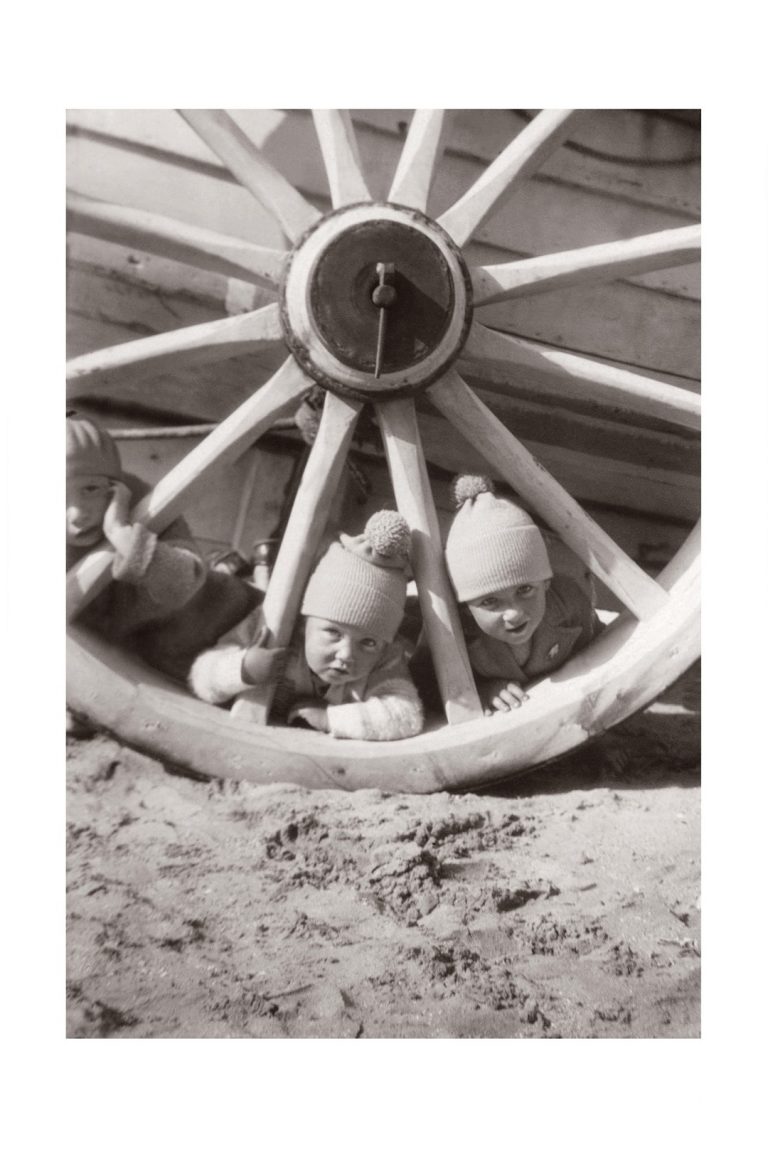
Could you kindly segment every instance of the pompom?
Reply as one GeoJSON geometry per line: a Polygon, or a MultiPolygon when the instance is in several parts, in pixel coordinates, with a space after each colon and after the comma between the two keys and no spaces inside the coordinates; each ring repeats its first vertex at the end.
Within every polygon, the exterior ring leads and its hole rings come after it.
{"type": "Polygon", "coordinates": [[[390,510],[380,510],[370,517],[365,527],[364,536],[373,549],[380,555],[384,557],[407,556],[410,548],[410,530],[406,521],[400,513],[390,510]]]}
{"type": "Polygon", "coordinates": [[[468,474],[459,475],[454,481],[452,490],[456,509],[460,508],[467,500],[473,499],[483,493],[495,493],[495,487],[492,480],[487,476],[468,474]]]}

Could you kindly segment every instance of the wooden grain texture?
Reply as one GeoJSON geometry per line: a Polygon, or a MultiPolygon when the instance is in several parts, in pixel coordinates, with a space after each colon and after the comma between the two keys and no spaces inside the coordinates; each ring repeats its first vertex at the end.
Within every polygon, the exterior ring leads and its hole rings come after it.
{"type": "Polygon", "coordinates": [[[454,369],[431,389],[431,402],[471,441],[479,446],[483,454],[505,478],[536,510],[564,541],[640,620],[649,618],[665,604],[666,596],[662,589],[615,543],[474,394],[454,369]]]}
{"type": "MultiPolygon", "coordinates": [[[[610,149],[620,141],[622,129],[632,130],[632,145],[642,163],[624,167],[585,157],[561,146],[547,161],[546,170],[523,182],[509,208],[502,205],[481,228],[482,238],[488,242],[523,254],[542,253],[637,235],[693,222],[699,218],[699,166],[644,167],[644,154],[653,155],[653,117],[614,110],[602,114],[593,110],[580,113],[574,128],[583,141],[610,149]],[[562,211],[563,201],[573,205],[573,211],[562,211]]],[[[66,118],[71,135],[67,146],[75,156],[80,149],[98,149],[102,156],[116,150],[160,161],[165,168],[195,165],[194,177],[202,180],[213,167],[209,151],[171,111],[70,110],[66,118]]],[[[462,196],[484,170],[522,129],[523,122],[513,114],[490,110],[454,110],[433,196],[433,216],[445,211],[462,196]]],[[[231,114],[268,159],[309,199],[327,195],[327,184],[310,112],[239,109],[231,114]]],[[[372,194],[377,198],[386,199],[400,157],[411,112],[353,111],[358,144],[372,194]]],[[[686,291],[687,272],[663,278],[671,290],[686,291]]],[[[679,140],[665,151],[685,151],[685,139],[679,140]]],[[[640,279],[654,286],[659,274],[650,273],[640,279]]],[[[101,193],[106,198],[124,202],[123,196],[101,193]]],[[[259,233],[243,232],[244,236],[255,240],[259,233]]],[[[223,230],[233,232],[237,221],[223,230]]]]}
{"type": "Polygon", "coordinates": [[[127,378],[144,379],[169,367],[180,368],[190,365],[206,364],[272,348],[283,340],[278,304],[274,303],[255,312],[174,330],[80,356],[67,363],[67,394],[71,397],[87,392],[93,393],[101,382],[110,383],[127,378]]]}
{"type": "Polygon", "coordinates": [[[371,201],[372,196],[366,183],[351,117],[347,111],[322,109],[312,113],[328,179],[332,205],[335,209],[354,203],[371,201]]]}
{"type": "Polygon", "coordinates": [[[485,367],[495,367],[507,370],[511,379],[533,375],[553,395],[575,393],[613,409],[641,414],[693,429],[699,429],[701,424],[701,399],[695,393],[584,357],[550,348],[494,331],[475,320],[459,360],[460,367],[482,374],[485,367]]]}
{"type": "Polygon", "coordinates": [[[574,110],[547,110],[541,112],[505,149],[460,199],[439,217],[438,221],[460,247],[464,245],[503,199],[510,196],[519,180],[533,173],[560,144],[572,128],[574,110]]]}
{"type": "Polygon", "coordinates": [[[416,419],[415,405],[410,398],[376,404],[376,410],[398,509],[408,522],[412,535],[412,564],[417,585],[424,627],[432,655],[446,714],[449,724],[462,723],[483,714],[467,654],[455,599],[445,567],[440,531],[416,419]]]}
{"type": "Polygon", "coordinates": [[[429,200],[429,195],[444,145],[451,115],[443,110],[416,110],[413,115],[406,140],[393,178],[388,197],[389,201],[411,207],[426,213],[429,200]]]}
{"type": "Polygon", "coordinates": [[[229,276],[235,276],[253,283],[277,289],[281,282],[287,258],[285,251],[267,248],[205,229],[184,224],[176,220],[140,210],[126,208],[69,192],[67,196],[67,226],[69,230],[124,245],[135,245],[141,250],[229,276]]]}
{"type": "MultiPolygon", "coordinates": [[[[268,647],[286,647],[291,639],[305,586],[316,558],[341,478],[349,447],[362,404],[327,393],[319,427],[294,501],[270,579],[262,609],[264,622],[269,631],[268,647]]],[[[273,684],[243,692],[232,706],[232,714],[258,724],[266,724],[274,690],[273,684]]]]}
{"type": "MultiPolygon", "coordinates": [[[[699,377],[698,267],[694,264],[648,274],[641,283],[620,281],[610,289],[597,285],[576,291],[566,290],[491,305],[484,322],[524,337],[539,339],[573,350],[662,373],[699,377]],[[660,292],[641,286],[655,276],[660,292]]],[[[280,231],[246,191],[206,174],[127,149],[120,140],[113,147],[89,139],[75,138],[70,141],[70,185],[81,192],[173,216],[269,246],[280,247],[280,231]]],[[[680,222],[680,217],[618,199],[606,202],[596,194],[550,184],[530,188],[531,181],[523,181],[508,212],[503,206],[480,230],[467,250],[470,261],[481,265],[607,241],[667,228],[680,222]]],[[[477,176],[477,167],[459,157],[453,158],[463,171],[455,181],[442,163],[431,195],[431,211],[436,215],[477,176]]],[[[315,151],[312,171],[318,169],[313,199],[325,194],[325,179],[311,122],[307,120],[303,130],[311,138],[297,152],[315,151]]],[[[302,139],[301,125],[290,120],[278,140],[302,139]]],[[[293,152],[279,152],[280,164],[294,172],[293,152]]],[[[368,173],[372,158],[364,151],[363,158],[368,173]]],[[[374,136],[369,147],[384,146],[374,136]]]]}
{"type": "Polygon", "coordinates": [[[290,239],[296,241],[319,217],[318,211],[271,165],[234,120],[224,110],[179,109],[181,115],[236,177],[275,218],[290,239]]]}
{"type": "MultiPolygon", "coordinates": [[[[293,410],[313,385],[290,358],[270,381],[246,401],[212,433],[163,478],[148,495],[140,501],[133,513],[133,520],[141,522],[153,531],[162,532],[182,511],[201,483],[205,482],[214,468],[221,467],[235,459],[280,417],[293,410]]],[[[67,573],[67,620],[72,619],[111,579],[112,551],[102,550],[79,562],[67,573]]]]}
{"type": "Polygon", "coordinates": [[[471,268],[475,307],[517,297],[536,294],[563,288],[588,285],[612,280],[646,271],[690,263],[701,258],[701,226],[694,225],[621,241],[521,260],[506,264],[471,268]]]}

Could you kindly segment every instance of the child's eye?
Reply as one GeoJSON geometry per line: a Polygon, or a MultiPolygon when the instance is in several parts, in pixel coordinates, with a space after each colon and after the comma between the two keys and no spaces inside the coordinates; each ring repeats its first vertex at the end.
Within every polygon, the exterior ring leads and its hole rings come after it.
{"type": "Polygon", "coordinates": [[[480,607],[490,609],[497,607],[498,601],[496,597],[486,597],[480,602],[480,607]]]}
{"type": "Polygon", "coordinates": [[[518,594],[524,596],[530,595],[533,590],[533,586],[530,584],[525,584],[518,587],[518,594]]]}
{"type": "Polygon", "coordinates": [[[333,639],[337,639],[340,634],[337,629],[328,627],[324,629],[326,635],[333,639]]]}
{"type": "Polygon", "coordinates": [[[364,638],[361,642],[362,647],[367,648],[373,650],[378,646],[378,641],[374,638],[364,638]]]}

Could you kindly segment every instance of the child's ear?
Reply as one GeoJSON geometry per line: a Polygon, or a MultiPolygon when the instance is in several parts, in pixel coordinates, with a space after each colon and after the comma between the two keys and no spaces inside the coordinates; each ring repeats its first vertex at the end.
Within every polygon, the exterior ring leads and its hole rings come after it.
{"type": "Polygon", "coordinates": [[[546,593],[549,589],[552,581],[552,578],[548,578],[543,582],[544,584],[544,589],[546,593]]]}

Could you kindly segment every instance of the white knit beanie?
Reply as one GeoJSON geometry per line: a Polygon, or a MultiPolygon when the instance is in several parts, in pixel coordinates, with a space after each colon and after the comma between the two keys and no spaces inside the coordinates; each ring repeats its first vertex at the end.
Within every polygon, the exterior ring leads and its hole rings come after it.
{"type": "Polygon", "coordinates": [[[552,577],[552,570],[543,536],[529,515],[509,500],[497,497],[491,480],[483,476],[462,475],[454,483],[454,497],[458,509],[448,534],[445,553],[448,570],[458,601],[465,602],[518,584],[539,582],[552,577]]]}
{"type": "Polygon", "coordinates": [[[374,514],[368,521],[362,534],[354,537],[341,534],[339,541],[333,543],[318,563],[308,583],[301,608],[302,615],[318,617],[369,630],[373,636],[388,642],[394,638],[403,616],[407,589],[410,531],[407,523],[398,512],[383,510],[374,514]]]}
{"type": "Polygon", "coordinates": [[[117,447],[110,434],[100,427],[95,421],[72,412],[67,414],[66,423],[66,474],[68,478],[86,475],[101,475],[113,479],[121,479],[123,472],[117,447]]]}

